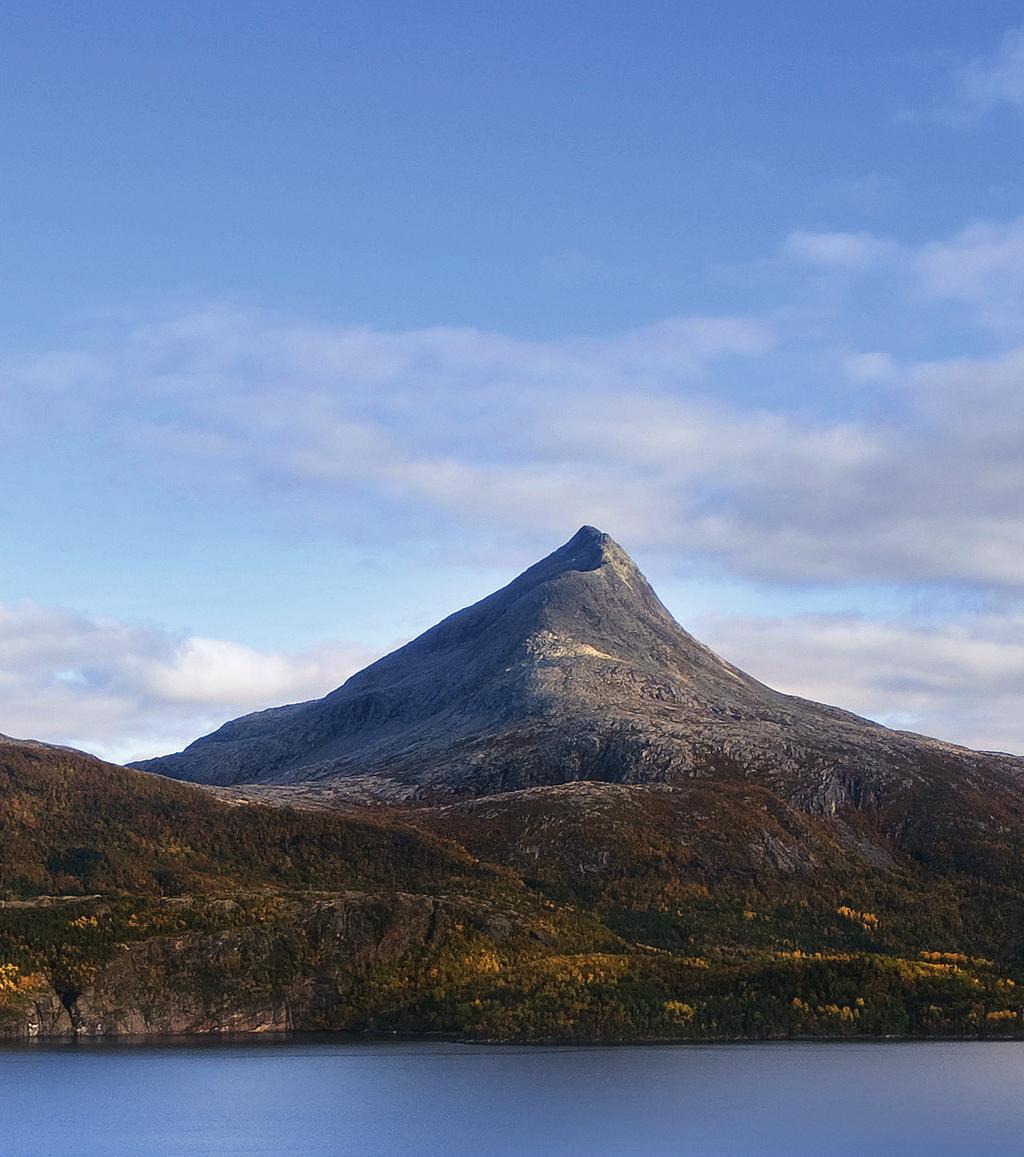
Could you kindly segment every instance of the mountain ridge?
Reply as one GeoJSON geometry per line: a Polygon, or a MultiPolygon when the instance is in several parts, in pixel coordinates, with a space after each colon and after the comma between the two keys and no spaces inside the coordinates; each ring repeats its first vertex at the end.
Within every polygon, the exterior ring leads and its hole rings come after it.
{"type": "Polygon", "coordinates": [[[240,717],[174,755],[134,765],[169,776],[222,786],[245,784],[346,784],[370,796],[466,797],[581,780],[629,783],[675,782],[695,777],[755,779],[812,813],[829,814],[846,805],[877,807],[916,782],[944,773],[1017,777],[1024,771],[1024,758],[980,752],[885,727],[850,712],[776,691],[721,658],[676,622],[628,554],[607,534],[585,525],[570,540],[499,590],[446,618],[410,642],[359,672],[323,698],[240,717]]]}

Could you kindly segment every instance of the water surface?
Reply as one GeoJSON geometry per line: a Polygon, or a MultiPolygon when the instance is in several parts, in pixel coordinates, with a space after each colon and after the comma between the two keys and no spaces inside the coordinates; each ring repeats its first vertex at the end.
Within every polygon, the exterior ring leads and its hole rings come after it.
{"type": "Polygon", "coordinates": [[[168,1157],[175,1154],[249,1155],[474,1155],[623,1154],[751,1157],[755,1154],[826,1157],[902,1154],[1001,1156],[1024,1151],[1024,1043],[785,1044],[592,1048],[490,1047],[418,1042],[386,1043],[294,1038],[281,1042],[52,1045],[0,1049],[0,1151],[6,1157],[168,1157]]]}

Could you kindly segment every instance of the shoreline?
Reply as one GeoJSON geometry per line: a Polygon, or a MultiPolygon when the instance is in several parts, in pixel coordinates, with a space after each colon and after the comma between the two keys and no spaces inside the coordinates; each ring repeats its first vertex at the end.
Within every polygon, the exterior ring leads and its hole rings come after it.
{"type": "Polygon", "coordinates": [[[1024,1044],[1024,1033],[1002,1035],[832,1036],[815,1035],[776,1037],[656,1038],[624,1040],[580,1040],[568,1039],[510,1040],[469,1038],[458,1034],[365,1032],[354,1030],[297,1030],[276,1031],[107,1034],[52,1034],[29,1036],[0,1036],[0,1052],[44,1048],[70,1049],[87,1048],[124,1048],[231,1047],[249,1045],[281,1046],[299,1044],[362,1045],[451,1045],[473,1050],[482,1048],[534,1050],[553,1049],[578,1049],[582,1050],[685,1047],[715,1048],[732,1046],[755,1047],[771,1045],[899,1045],[964,1043],[981,1044],[1024,1044]]]}

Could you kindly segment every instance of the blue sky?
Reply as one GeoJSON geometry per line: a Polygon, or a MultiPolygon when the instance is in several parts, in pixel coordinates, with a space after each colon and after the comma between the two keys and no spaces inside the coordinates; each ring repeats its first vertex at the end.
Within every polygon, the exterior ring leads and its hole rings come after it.
{"type": "Polygon", "coordinates": [[[360,664],[504,581],[588,521],[610,531],[635,555],[682,622],[768,682],[954,740],[1023,751],[1024,400],[1024,22],[1019,5],[723,3],[591,3],[6,3],[0,13],[0,516],[6,548],[0,570],[0,731],[74,743],[120,758],[171,749],[238,711],[326,692],[360,664]]]}

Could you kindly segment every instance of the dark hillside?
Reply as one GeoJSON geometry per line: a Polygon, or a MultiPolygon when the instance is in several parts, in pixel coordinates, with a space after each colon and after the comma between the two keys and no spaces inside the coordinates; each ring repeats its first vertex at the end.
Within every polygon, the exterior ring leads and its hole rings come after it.
{"type": "Polygon", "coordinates": [[[223,802],[194,787],[107,765],[82,753],[5,740],[0,746],[0,950],[0,1035],[87,1035],[315,1028],[444,1033],[499,1040],[614,1040],[899,1034],[1001,1036],[1017,1034],[1024,1011],[1023,907],[1021,890],[991,873],[1012,854],[1013,841],[976,843],[974,876],[958,839],[939,847],[963,868],[942,874],[880,831],[805,813],[759,786],[693,781],[685,785],[566,784],[438,807],[344,811],[223,802]]]}
{"type": "Polygon", "coordinates": [[[192,786],[112,765],[78,751],[4,739],[0,741],[0,897],[121,892],[159,896],[255,886],[337,889],[365,885],[418,888],[454,880],[470,882],[492,877],[456,845],[397,822],[382,813],[298,810],[223,802],[192,786]]]}

